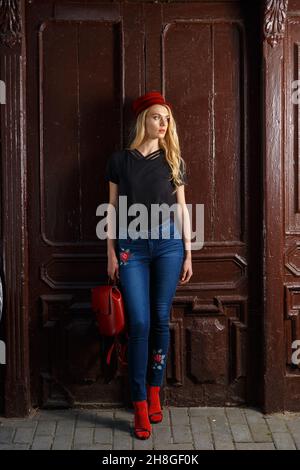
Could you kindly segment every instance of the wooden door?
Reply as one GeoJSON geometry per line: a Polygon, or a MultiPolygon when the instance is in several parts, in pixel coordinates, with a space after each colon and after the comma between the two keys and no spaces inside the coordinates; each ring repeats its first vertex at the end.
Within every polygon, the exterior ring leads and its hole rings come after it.
{"type": "Polygon", "coordinates": [[[33,405],[50,406],[123,404],[129,395],[126,369],[112,381],[107,381],[107,370],[98,362],[104,347],[99,341],[90,307],[90,287],[106,281],[106,243],[96,238],[96,207],[108,199],[108,190],[103,178],[106,161],[112,151],[126,146],[133,118],[130,109],[131,100],[140,94],[154,89],[159,90],[173,103],[183,155],[188,167],[187,203],[204,204],[205,238],[203,249],[193,252],[193,276],[189,284],[177,289],[170,317],[171,342],[164,388],[166,403],[180,405],[218,405],[256,402],[260,399],[262,323],[261,285],[261,173],[258,132],[259,128],[259,18],[256,1],[246,8],[245,2],[104,2],[98,1],[81,2],[44,0],[26,2],[27,60],[27,110],[28,199],[31,387],[33,405]]]}

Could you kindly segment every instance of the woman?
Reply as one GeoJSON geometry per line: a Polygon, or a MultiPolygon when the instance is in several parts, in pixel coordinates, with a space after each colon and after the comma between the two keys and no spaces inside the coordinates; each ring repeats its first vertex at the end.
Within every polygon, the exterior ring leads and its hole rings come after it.
{"type": "Polygon", "coordinates": [[[169,315],[179,278],[181,273],[181,284],[187,283],[192,275],[192,265],[190,239],[190,222],[185,200],[184,186],[186,182],[185,162],[181,157],[175,122],[170,105],[159,92],[149,92],[135,100],[132,106],[136,117],[135,134],[131,144],[128,148],[113,153],[107,163],[105,178],[109,183],[108,235],[107,244],[108,266],[107,271],[110,279],[119,280],[129,324],[128,355],[128,364],[131,392],[135,415],[134,432],[139,439],[148,439],[151,434],[151,424],[162,421],[162,411],[159,396],[160,388],[162,384],[169,344],[169,315]],[[143,217],[138,219],[137,225],[131,212],[124,222],[118,219],[117,226],[118,240],[113,233],[113,217],[117,212],[119,217],[128,215],[121,208],[121,196],[126,198],[128,208],[137,208],[132,204],[138,204],[143,217]],[[154,222],[155,209],[161,204],[169,210],[154,222]],[[174,203],[176,208],[175,213],[169,209],[174,203]],[[177,222],[180,218],[181,229],[179,231],[177,222]]]}

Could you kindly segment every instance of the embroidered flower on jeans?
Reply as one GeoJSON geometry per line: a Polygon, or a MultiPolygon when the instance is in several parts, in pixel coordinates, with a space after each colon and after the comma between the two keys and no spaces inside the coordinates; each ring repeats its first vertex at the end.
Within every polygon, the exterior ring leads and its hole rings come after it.
{"type": "Polygon", "coordinates": [[[153,354],[152,359],[153,357],[153,362],[152,369],[162,369],[162,367],[165,363],[165,354],[162,354],[162,349],[157,349],[159,350],[153,350],[153,354]]]}
{"type": "Polygon", "coordinates": [[[129,248],[125,249],[121,247],[120,258],[120,263],[121,265],[125,265],[128,264],[128,260],[134,255],[131,253],[129,248]]]}

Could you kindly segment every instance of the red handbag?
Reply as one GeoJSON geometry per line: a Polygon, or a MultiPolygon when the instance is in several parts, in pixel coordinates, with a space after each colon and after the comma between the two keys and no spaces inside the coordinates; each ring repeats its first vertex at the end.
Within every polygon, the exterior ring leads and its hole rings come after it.
{"type": "Polygon", "coordinates": [[[96,316],[96,321],[100,335],[109,336],[114,336],[115,338],[108,352],[106,362],[109,366],[111,360],[111,356],[114,348],[116,347],[119,361],[124,365],[128,365],[124,359],[127,345],[120,343],[118,335],[125,332],[128,339],[125,317],[125,311],[123,299],[121,291],[113,281],[113,285],[109,284],[111,279],[109,276],[107,285],[103,285],[97,286],[91,289],[92,297],[92,309],[96,316]]]}

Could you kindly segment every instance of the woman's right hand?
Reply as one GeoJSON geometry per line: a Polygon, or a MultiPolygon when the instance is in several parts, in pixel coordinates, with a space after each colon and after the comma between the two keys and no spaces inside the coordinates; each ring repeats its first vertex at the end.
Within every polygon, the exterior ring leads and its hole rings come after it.
{"type": "Polygon", "coordinates": [[[109,254],[108,255],[108,260],[107,273],[110,278],[115,282],[118,280],[119,280],[119,264],[118,259],[114,250],[109,254]]]}

